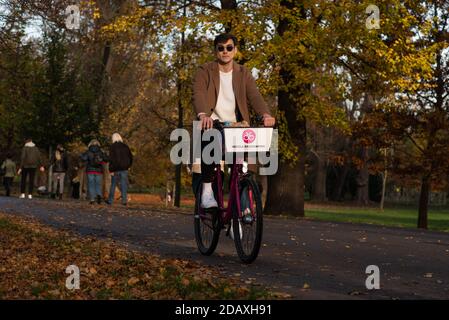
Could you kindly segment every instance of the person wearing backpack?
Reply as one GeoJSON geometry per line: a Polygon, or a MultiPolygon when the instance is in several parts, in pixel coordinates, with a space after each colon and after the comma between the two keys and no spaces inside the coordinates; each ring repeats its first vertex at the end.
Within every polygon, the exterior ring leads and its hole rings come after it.
{"type": "Polygon", "coordinates": [[[122,204],[127,205],[128,174],[128,170],[131,166],[133,161],[133,156],[128,146],[124,143],[122,138],[119,133],[114,133],[112,136],[112,144],[109,149],[109,170],[111,173],[111,183],[109,195],[109,199],[105,203],[111,204],[113,203],[116,185],[120,182],[120,188],[122,199],[122,204]]]}
{"type": "Polygon", "coordinates": [[[86,172],[88,184],[88,192],[90,201],[90,205],[91,204],[95,203],[95,199],[99,205],[103,199],[102,192],[103,166],[108,160],[106,156],[102,150],[101,150],[99,141],[93,138],[88,145],[88,150],[80,156],[81,160],[86,163],[86,172]]]}
{"type": "Polygon", "coordinates": [[[3,178],[3,184],[5,188],[6,194],[7,198],[8,196],[9,198],[13,180],[16,172],[16,165],[14,161],[12,161],[12,156],[9,152],[6,156],[6,160],[2,162],[1,168],[0,166],[2,172],[3,178]]]}

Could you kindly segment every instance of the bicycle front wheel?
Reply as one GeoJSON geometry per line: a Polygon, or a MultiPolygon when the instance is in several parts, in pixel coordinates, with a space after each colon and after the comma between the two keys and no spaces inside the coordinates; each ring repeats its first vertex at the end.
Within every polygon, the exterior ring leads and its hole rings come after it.
{"type": "Polygon", "coordinates": [[[237,253],[241,261],[245,263],[251,263],[257,258],[260,248],[262,240],[263,226],[263,218],[261,196],[257,185],[251,177],[245,177],[239,181],[239,191],[241,206],[241,211],[240,215],[235,209],[234,211],[233,224],[234,240],[237,253]]]}
{"type": "Polygon", "coordinates": [[[201,196],[202,184],[200,184],[197,191],[195,204],[194,223],[194,230],[197,246],[201,254],[206,255],[211,255],[215,250],[217,246],[221,229],[218,214],[218,210],[214,211],[207,211],[201,208],[201,196]]]}

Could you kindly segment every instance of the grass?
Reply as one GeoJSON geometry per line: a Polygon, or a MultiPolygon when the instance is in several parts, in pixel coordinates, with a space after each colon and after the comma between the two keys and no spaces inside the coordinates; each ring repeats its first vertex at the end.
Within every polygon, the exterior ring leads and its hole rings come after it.
{"type": "MultiPolygon", "coordinates": [[[[306,217],[325,221],[361,223],[408,228],[417,228],[418,211],[417,206],[393,205],[388,206],[382,211],[375,207],[357,207],[350,204],[341,203],[315,203],[306,201],[305,206],[306,217]]],[[[430,207],[428,217],[428,226],[429,230],[442,231],[449,232],[449,208],[439,207],[430,207]]],[[[194,206],[193,195],[186,193],[181,199],[181,209],[193,211],[194,206]]],[[[156,203],[152,202],[147,202],[151,205],[162,208],[166,208],[164,203],[160,202],[156,203]]],[[[172,205],[168,205],[168,209],[175,209],[172,205]]],[[[229,195],[225,194],[225,201],[229,195]]]]}
{"type": "MultiPolygon", "coordinates": [[[[340,222],[362,223],[409,228],[416,228],[417,224],[418,212],[417,208],[405,207],[397,207],[385,208],[383,212],[376,208],[346,207],[329,207],[314,205],[313,207],[306,209],[306,217],[327,221],[340,222]]],[[[430,208],[428,216],[428,229],[431,230],[449,232],[449,208],[430,208]]]]}
{"type": "MultiPolygon", "coordinates": [[[[306,217],[325,221],[340,222],[361,223],[408,228],[417,228],[418,210],[418,206],[411,206],[399,205],[387,207],[382,211],[375,207],[358,207],[349,205],[345,205],[322,203],[313,203],[306,201],[305,206],[305,213],[306,217]]],[[[428,230],[449,232],[449,207],[430,207],[428,214],[428,230]]],[[[181,208],[193,210],[194,205],[186,204],[181,200],[181,208]]]]}

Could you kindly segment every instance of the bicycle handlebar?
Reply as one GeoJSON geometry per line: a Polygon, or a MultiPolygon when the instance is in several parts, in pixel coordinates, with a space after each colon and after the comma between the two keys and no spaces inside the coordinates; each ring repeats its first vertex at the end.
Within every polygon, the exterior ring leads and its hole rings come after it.
{"type": "Polygon", "coordinates": [[[270,128],[273,126],[264,126],[263,123],[263,117],[260,118],[262,119],[261,121],[257,121],[257,125],[256,126],[252,125],[249,125],[246,121],[238,122],[231,122],[225,121],[227,122],[222,122],[218,120],[214,120],[214,127],[223,128],[270,128]]]}

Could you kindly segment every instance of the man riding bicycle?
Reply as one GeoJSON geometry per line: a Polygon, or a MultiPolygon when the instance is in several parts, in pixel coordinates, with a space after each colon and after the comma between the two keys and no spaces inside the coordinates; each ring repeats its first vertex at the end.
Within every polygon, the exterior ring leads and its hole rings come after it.
{"type": "MultiPolygon", "coordinates": [[[[216,60],[202,65],[196,73],[193,86],[193,98],[194,110],[201,123],[201,129],[206,130],[211,129],[215,120],[222,122],[237,122],[246,121],[249,125],[250,117],[248,103],[258,115],[263,117],[264,126],[270,127],[275,125],[275,118],[271,116],[268,108],[257,87],[255,80],[247,68],[235,62],[234,58],[237,52],[237,38],[231,34],[219,34],[214,41],[214,48],[216,60]]],[[[203,183],[201,198],[201,207],[207,209],[213,208],[218,206],[213,193],[212,183],[215,176],[214,172],[215,164],[206,164],[201,160],[201,176],[203,183]]]]}

